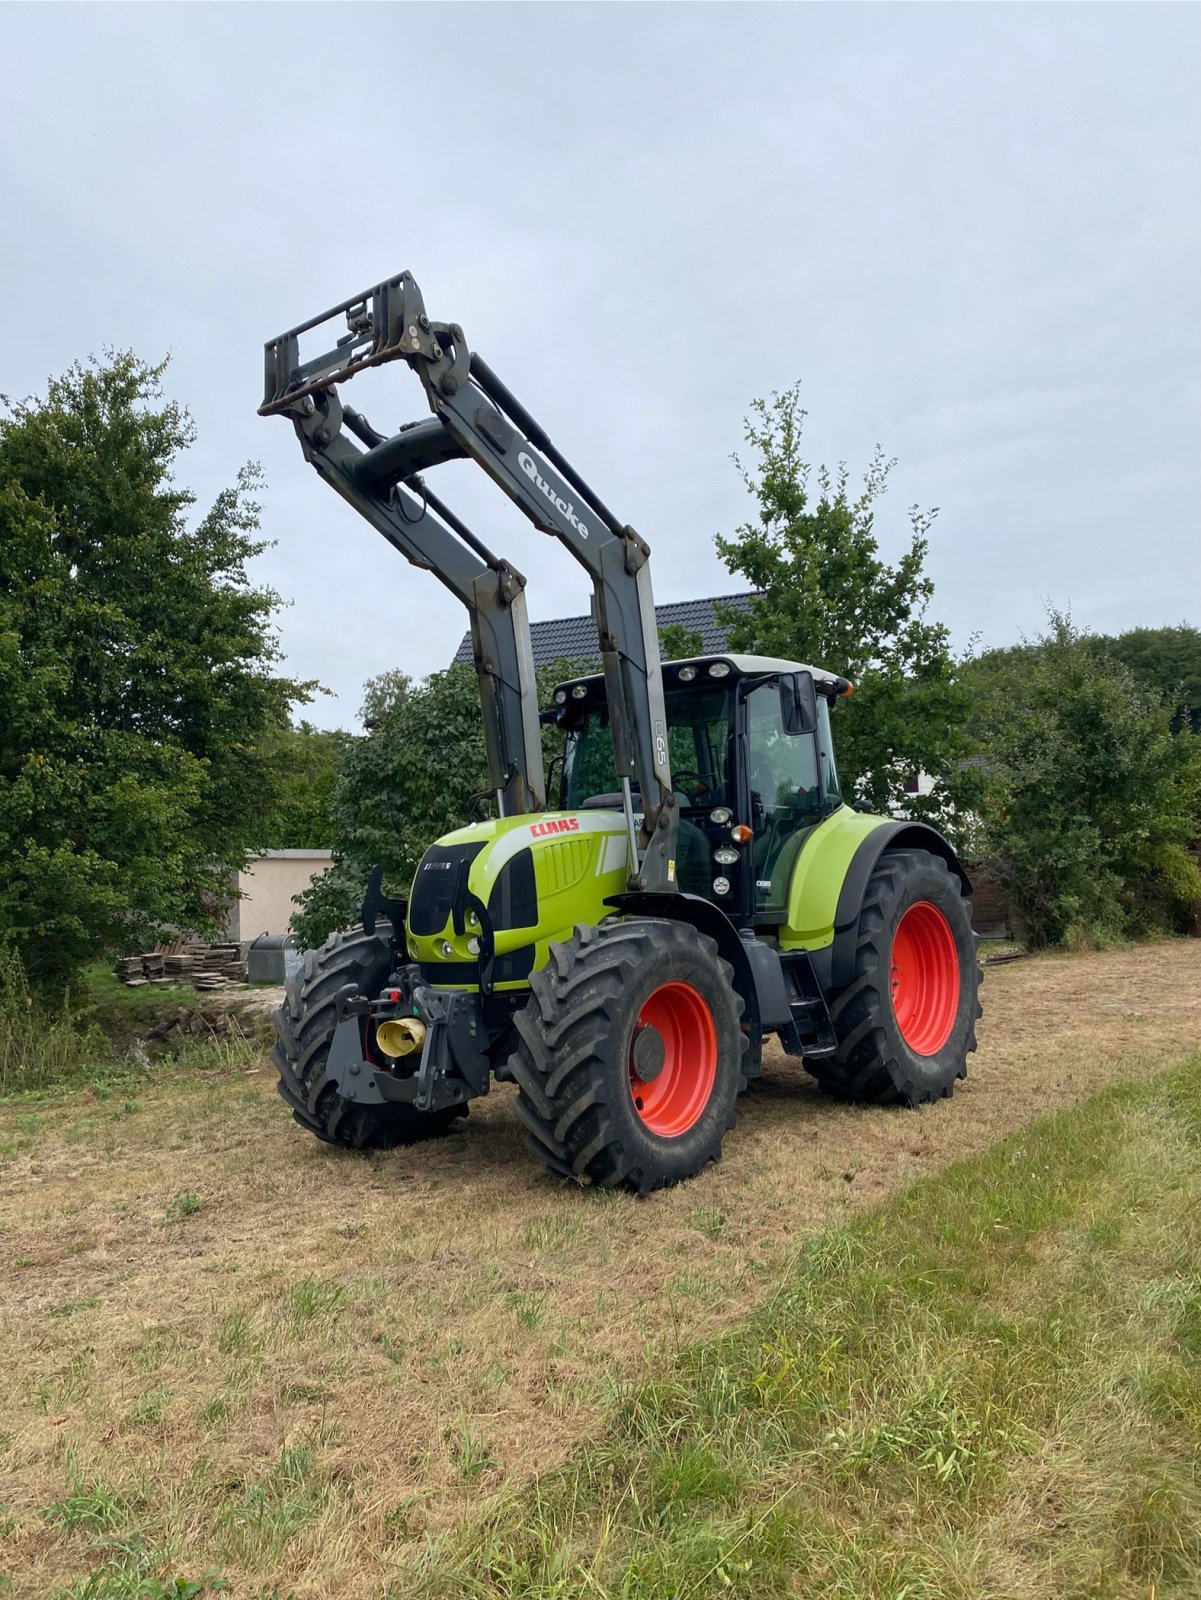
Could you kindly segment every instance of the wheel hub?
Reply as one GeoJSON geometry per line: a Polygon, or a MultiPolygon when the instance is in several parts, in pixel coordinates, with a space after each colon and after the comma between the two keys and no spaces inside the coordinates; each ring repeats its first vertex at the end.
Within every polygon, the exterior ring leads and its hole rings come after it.
{"type": "Polygon", "coordinates": [[[659,1077],[665,1062],[665,1046],[663,1037],[655,1027],[648,1023],[640,1022],[636,1024],[630,1055],[631,1074],[644,1085],[652,1083],[659,1077]]]}

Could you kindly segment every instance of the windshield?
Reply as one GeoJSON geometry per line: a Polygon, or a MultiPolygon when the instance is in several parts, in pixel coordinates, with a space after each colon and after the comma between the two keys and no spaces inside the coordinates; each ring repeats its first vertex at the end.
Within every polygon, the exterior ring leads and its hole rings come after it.
{"type": "MultiPolygon", "coordinates": [[[[728,687],[695,688],[689,687],[666,691],[669,756],[674,786],[684,809],[733,803],[728,793],[731,735],[731,695],[728,687]]],[[[582,729],[568,735],[564,759],[563,806],[572,810],[599,796],[612,796],[614,805],[620,805],[619,781],[615,772],[608,710],[605,706],[589,712],[582,729]]]]}

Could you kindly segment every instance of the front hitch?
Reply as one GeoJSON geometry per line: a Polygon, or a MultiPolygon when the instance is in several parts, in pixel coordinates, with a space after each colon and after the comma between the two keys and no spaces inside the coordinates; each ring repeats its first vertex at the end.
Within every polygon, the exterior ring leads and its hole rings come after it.
{"type": "Polygon", "coordinates": [[[389,987],[373,1002],[350,985],[337,994],[338,1020],[326,1062],[326,1079],[344,1098],[360,1105],[409,1104],[419,1111],[436,1111],[453,1107],[489,1092],[491,1070],[481,997],[469,991],[431,990],[420,984],[407,1000],[399,987],[389,987]],[[372,1026],[382,1050],[389,1035],[380,1038],[382,1030],[395,1030],[409,1047],[391,1058],[387,1065],[367,1059],[364,1028],[372,1026]]]}

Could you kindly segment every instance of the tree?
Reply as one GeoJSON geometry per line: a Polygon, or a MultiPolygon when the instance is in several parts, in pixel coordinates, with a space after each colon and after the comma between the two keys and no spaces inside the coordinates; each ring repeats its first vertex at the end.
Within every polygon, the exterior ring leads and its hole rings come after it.
{"type": "Polygon", "coordinates": [[[1187,727],[1193,734],[1201,734],[1201,630],[1182,623],[1175,627],[1133,629],[1111,638],[1097,637],[1095,647],[1106,656],[1125,665],[1141,687],[1159,697],[1167,697],[1173,706],[1172,728],[1175,733],[1187,727]]]}
{"type": "MultiPolygon", "coordinates": [[[[363,713],[367,736],[345,747],[338,771],[333,800],[335,835],[332,866],[305,892],[292,924],[303,946],[314,947],[332,931],[356,923],[368,873],[377,862],[385,868],[385,885],[405,896],[422,853],[439,837],[476,819],[490,804],[487,765],[476,677],[473,667],[460,663],[416,683],[399,671],[385,674],[366,685],[363,713]],[[474,796],[483,796],[480,813],[472,804],[474,796]]],[[[548,705],[554,684],[577,673],[580,664],[562,661],[537,670],[540,703],[548,705]]],[[[544,733],[544,759],[548,764],[561,745],[561,735],[550,726],[544,733]]]]}
{"type": "Polygon", "coordinates": [[[338,768],[354,738],[342,730],[322,730],[303,720],[271,731],[262,742],[262,753],[272,772],[272,789],[263,808],[264,814],[260,830],[270,849],[324,849],[332,847],[335,832],[333,798],[338,768]]]}
{"type": "Polygon", "coordinates": [[[188,525],[194,496],[175,482],[177,460],[195,436],[187,411],[162,396],[162,371],[125,352],[76,366],[49,384],[46,399],[10,404],[0,420],[0,940],[16,948],[33,981],[51,983],[103,949],[148,938],[164,923],[195,927],[215,912],[233,869],[264,843],[261,802],[249,807],[247,796],[270,796],[275,780],[263,737],[286,722],[289,704],[308,698],[312,686],[279,676],[271,620],[279,596],[250,584],[245,563],[258,552],[257,470],[248,466],[202,517],[188,525]]]}
{"type": "Polygon", "coordinates": [[[1101,641],[1076,629],[1068,616],[1052,611],[1043,637],[1013,649],[987,653],[964,668],[973,699],[973,731],[984,753],[986,784],[979,803],[980,846],[994,861],[1033,946],[1097,942],[1158,929],[1190,930],[1201,907],[1201,875],[1183,848],[1201,836],[1201,742],[1187,731],[1171,735],[1172,701],[1143,689],[1101,641]]]}
{"type": "Polygon", "coordinates": [[[679,623],[668,623],[660,626],[658,630],[661,657],[664,661],[685,659],[700,655],[703,650],[703,640],[700,633],[690,629],[679,623]]]}
{"type": "Polygon", "coordinates": [[[924,571],[929,529],[938,512],[910,509],[908,546],[892,567],[881,558],[875,528],[876,511],[895,463],[876,448],[857,494],[853,494],[847,466],[814,468],[801,454],[805,416],[797,386],[753,402],[744,435],[754,454],[750,467],[734,459],[757,506],[754,519],[715,543],[730,570],[746,577],[756,592],[742,609],[718,604],[714,607],[727,632],[729,647],[819,665],[853,680],[854,694],[838,708],[838,762],[844,789],[853,786],[878,810],[901,798],[916,812],[946,813],[950,783],[962,789],[961,762],[970,752],[962,736],[966,699],[957,683],[946,628],[927,617],[934,586],[924,571]],[[905,783],[920,770],[936,778],[935,795],[921,802],[904,795],[905,783]]]}

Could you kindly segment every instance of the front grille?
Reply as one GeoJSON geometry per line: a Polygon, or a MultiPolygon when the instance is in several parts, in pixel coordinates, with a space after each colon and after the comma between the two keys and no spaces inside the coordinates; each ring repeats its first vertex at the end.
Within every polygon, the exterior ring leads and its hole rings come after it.
{"type": "Polygon", "coordinates": [[[408,928],[415,936],[428,937],[441,931],[466,889],[468,871],[471,863],[483,848],[483,843],[473,843],[448,846],[432,845],[422,857],[416,872],[409,904],[408,928]]]}

